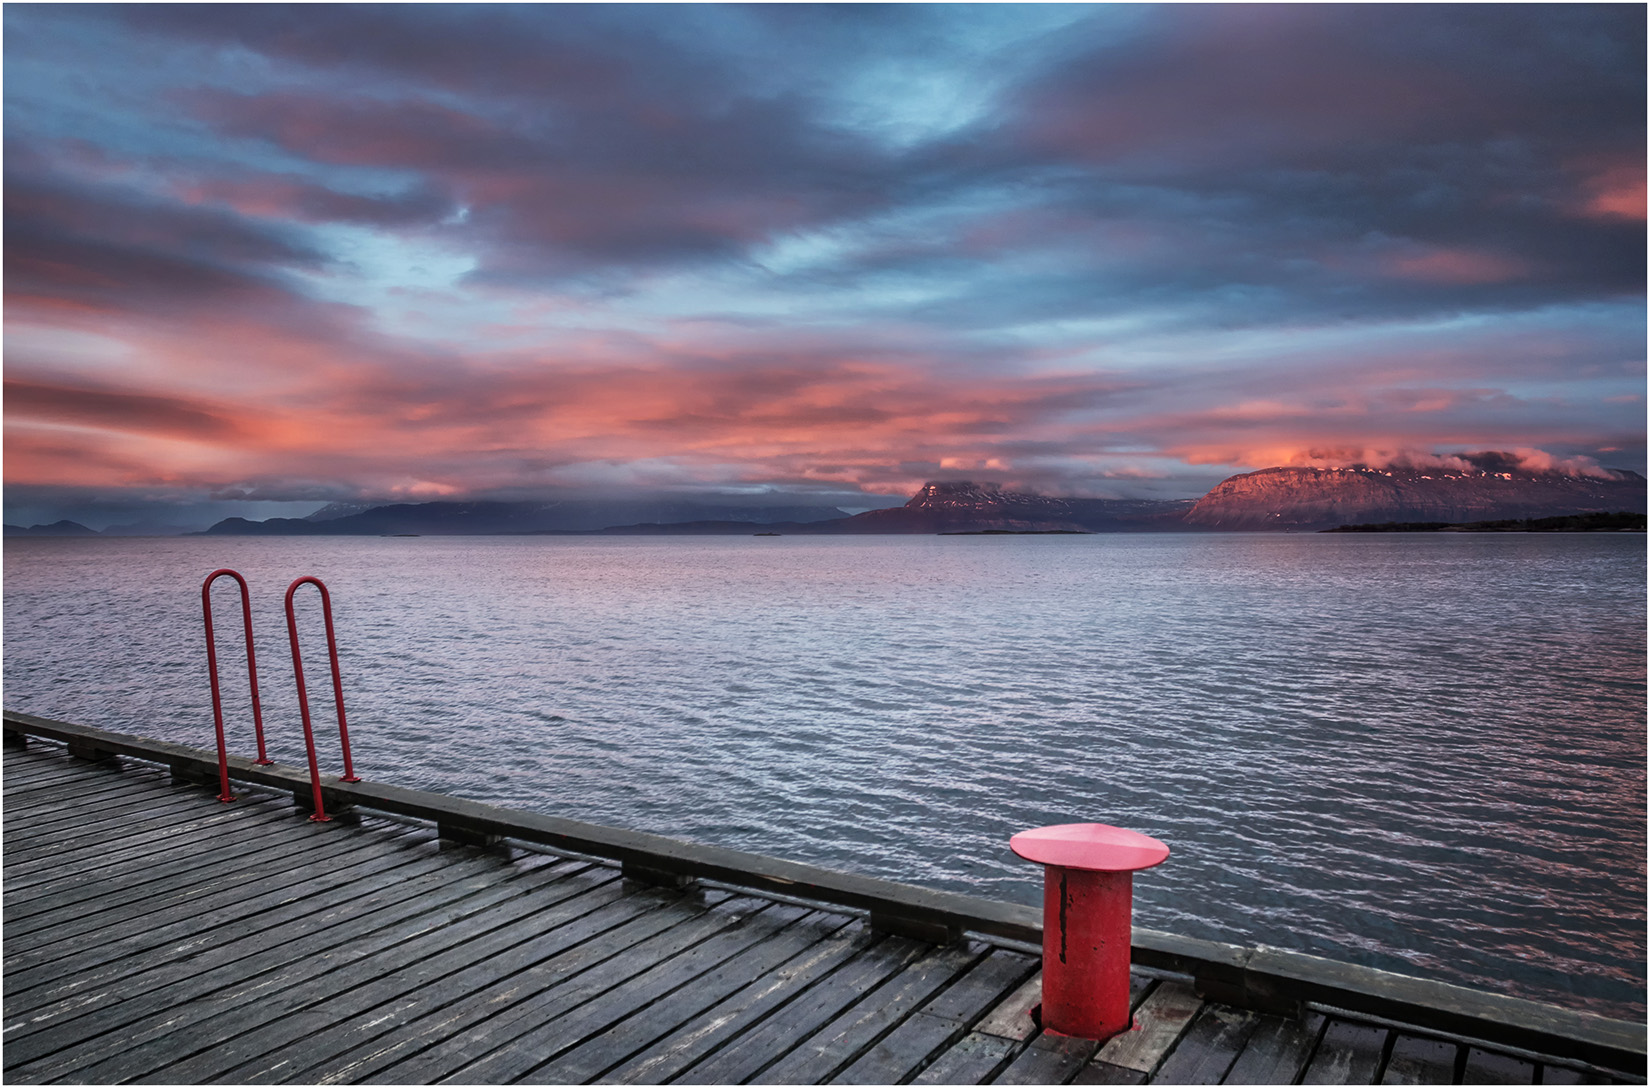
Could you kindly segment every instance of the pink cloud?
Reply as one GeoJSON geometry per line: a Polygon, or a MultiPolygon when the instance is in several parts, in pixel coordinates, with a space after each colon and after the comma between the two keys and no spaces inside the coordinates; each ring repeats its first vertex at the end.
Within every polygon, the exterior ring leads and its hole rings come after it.
{"type": "Polygon", "coordinates": [[[1469,249],[1436,247],[1409,254],[1395,254],[1382,259],[1381,266],[1388,275],[1434,284],[1463,285],[1504,283],[1526,277],[1532,270],[1528,262],[1513,257],[1469,249]]]}

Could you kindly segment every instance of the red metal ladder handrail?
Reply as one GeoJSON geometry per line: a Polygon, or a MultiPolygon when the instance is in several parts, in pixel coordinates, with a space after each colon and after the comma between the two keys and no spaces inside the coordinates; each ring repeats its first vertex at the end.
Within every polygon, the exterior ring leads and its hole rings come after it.
{"type": "Polygon", "coordinates": [[[223,575],[233,578],[239,586],[242,606],[251,699],[258,756],[256,763],[260,765],[272,764],[266,753],[262,721],[260,696],[256,669],[249,589],[244,577],[233,569],[221,568],[210,573],[202,583],[201,593],[207,655],[219,760],[220,788],[219,800],[226,803],[236,800],[229,787],[227,752],[210,592],[214,582],[223,575]]]}
{"type": "Polygon", "coordinates": [[[324,822],[330,819],[324,811],[316,751],[302,663],[293,600],[298,587],[306,583],[315,585],[320,592],[326,631],[344,767],[343,782],[360,782],[360,778],[354,775],[348,738],[340,672],[329,592],[324,583],[313,575],[294,579],[286,592],[285,606],[294,670],[311,776],[315,812],[310,817],[311,821],[324,822]]]}

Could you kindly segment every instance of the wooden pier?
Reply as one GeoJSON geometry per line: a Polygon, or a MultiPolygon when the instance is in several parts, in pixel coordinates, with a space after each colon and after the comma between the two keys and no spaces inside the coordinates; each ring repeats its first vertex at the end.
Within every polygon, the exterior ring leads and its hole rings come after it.
{"type": "Polygon", "coordinates": [[[1644,1026],[1271,950],[1237,948],[1136,931],[1135,1029],[1104,1044],[1041,1034],[1028,1013],[1038,999],[1037,918],[1032,910],[369,783],[327,786],[325,805],[345,815],[325,825],[301,818],[309,781],[294,769],[234,762],[240,800],[223,805],[200,783],[216,777],[215,753],[6,712],[4,772],[4,1070],[9,1083],[1223,1083],[1644,1083],[1644,1026]]]}

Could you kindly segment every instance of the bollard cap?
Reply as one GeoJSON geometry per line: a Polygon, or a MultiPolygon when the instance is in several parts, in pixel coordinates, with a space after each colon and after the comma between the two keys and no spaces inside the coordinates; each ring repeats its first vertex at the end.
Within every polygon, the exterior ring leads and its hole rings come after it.
{"type": "Polygon", "coordinates": [[[1170,854],[1168,846],[1156,839],[1137,832],[1098,823],[1082,823],[1050,826],[1021,832],[1011,838],[1010,847],[1019,856],[1029,861],[1070,869],[1110,872],[1132,871],[1153,867],[1163,862],[1170,854]]]}

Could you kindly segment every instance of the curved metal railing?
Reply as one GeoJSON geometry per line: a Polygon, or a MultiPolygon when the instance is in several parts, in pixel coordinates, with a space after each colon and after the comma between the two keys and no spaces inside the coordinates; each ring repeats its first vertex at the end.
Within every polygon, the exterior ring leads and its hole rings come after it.
{"type": "Polygon", "coordinates": [[[274,762],[267,757],[263,729],[260,695],[256,668],[249,590],[245,578],[233,569],[221,568],[210,573],[202,584],[201,593],[208,665],[210,679],[219,762],[220,780],[219,800],[226,803],[236,800],[229,787],[227,753],[220,681],[216,652],[210,588],[219,577],[228,576],[234,579],[240,588],[252,709],[258,756],[256,764],[267,765],[274,762]]]}
{"type": "Polygon", "coordinates": [[[329,820],[323,806],[319,772],[293,602],[297,588],[306,583],[315,585],[320,592],[327,639],[344,768],[343,782],[357,782],[361,780],[353,773],[335,634],[329,593],[324,583],[313,575],[294,579],[285,594],[285,607],[295,676],[312,784],[315,811],[309,819],[320,822],[329,820]]]}

